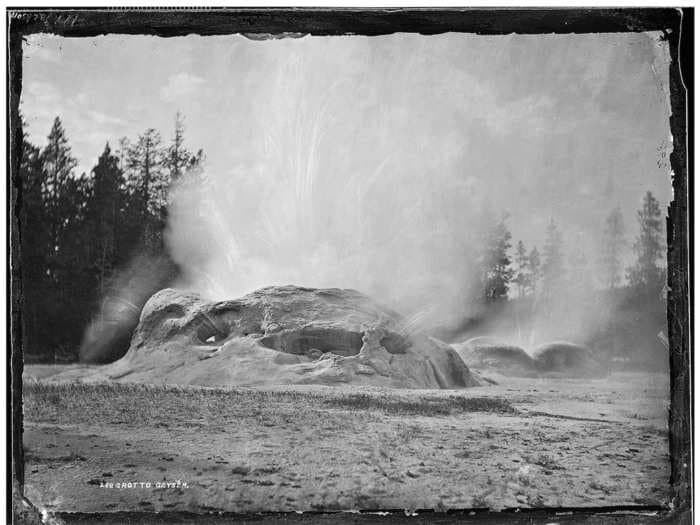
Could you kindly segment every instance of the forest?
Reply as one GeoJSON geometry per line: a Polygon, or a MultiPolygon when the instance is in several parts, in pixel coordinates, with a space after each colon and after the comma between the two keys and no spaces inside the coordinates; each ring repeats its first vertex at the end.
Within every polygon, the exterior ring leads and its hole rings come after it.
{"type": "MultiPolygon", "coordinates": [[[[178,269],[168,255],[163,236],[171,190],[176,184],[201,182],[204,154],[202,150],[192,152],[186,148],[184,118],[177,114],[172,139],[166,143],[156,129],[147,129],[133,141],[123,137],[114,150],[108,142],[90,173],[76,173],[77,164],[60,118],[56,116],[43,148],[30,143],[25,132],[21,155],[19,199],[19,258],[23,293],[22,326],[24,356],[27,362],[72,362],[78,359],[81,342],[87,326],[120,281],[124,269],[134,265],[147,265],[150,269],[148,285],[154,292],[176,279],[178,269]]],[[[125,305],[139,311],[143,304],[125,305]]]]}
{"type": "Polygon", "coordinates": [[[668,364],[668,351],[666,309],[666,249],[660,204],[651,192],[647,190],[636,213],[637,233],[629,240],[621,209],[617,207],[607,213],[593,255],[573,237],[569,242],[553,218],[548,222],[541,251],[535,246],[528,250],[522,241],[513,244],[505,213],[486,233],[482,240],[477,265],[481,273],[474,299],[482,305],[479,314],[466,318],[459,327],[438,331],[437,335],[447,340],[464,339],[464,334],[471,336],[488,335],[507,340],[525,348],[531,348],[548,340],[571,340],[590,347],[601,361],[616,369],[642,369],[664,371],[668,364]],[[626,267],[624,261],[629,247],[635,259],[626,267]]]}
{"type": "MultiPolygon", "coordinates": [[[[32,144],[26,133],[22,143],[18,215],[20,228],[14,256],[20,267],[23,294],[22,341],[26,363],[64,363],[95,360],[85,348],[86,331],[95,317],[109,315],[108,303],[129,280],[139,278],[146,293],[128,300],[121,297],[119,307],[129,311],[134,324],[148,295],[177,281],[179,269],[168,253],[165,236],[173,187],[186,184],[201,191],[206,187],[204,151],[186,147],[184,118],[178,112],[170,138],[165,140],[159,131],[150,128],[134,139],[123,138],[113,147],[107,142],[90,173],[77,173],[77,164],[60,118],[56,117],[43,146],[32,144]]],[[[666,328],[664,231],[659,201],[648,191],[637,213],[637,230],[630,240],[619,207],[608,212],[595,257],[588,253],[573,239],[569,242],[553,217],[549,221],[541,250],[512,240],[506,212],[492,218],[481,237],[475,261],[464,262],[478,272],[477,284],[464,303],[480,305],[479,315],[466,316],[460,326],[436,328],[433,333],[450,340],[463,333],[509,333],[522,344],[531,345],[539,335],[560,335],[550,329],[555,326],[593,348],[599,355],[612,362],[657,369],[666,366],[667,354],[662,351],[666,328]],[[636,260],[625,268],[624,258],[629,241],[636,260]]],[[[110,339],[111,351],[99,353],[101,361],[121,357],[129,346],[129,332],[98,335],[110,339]]]]}

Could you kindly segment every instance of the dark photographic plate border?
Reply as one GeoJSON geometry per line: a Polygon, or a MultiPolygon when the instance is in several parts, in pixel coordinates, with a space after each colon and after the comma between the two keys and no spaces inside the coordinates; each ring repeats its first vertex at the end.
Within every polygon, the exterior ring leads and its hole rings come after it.
{"type": "Polygon", "coordinates": [[[292,37],[306,35],[381,35],[403,32],[431,35],[452,31],[485,35],[510,34],[631,32],[662,31],[670,50],[670,127],[674,145],[670,158],[674,199],[669,205],[667,221],[668,267],[668,324],[670,348],[671,401],[669,414],[672,508],[640,506],[542,510],[512,509],[494,513],[484,509],[465,509],[441,513],[422,509],[409,516],[401,509],[387,509],[383,512],[361,513],[315,512],[311,513],[207,514],[127,512],[96,514],[60,513],[47,518],[62,523],[222,523],[239,522],[274,523],[448,523],[467,522],[525,524],[534,523],[691,523],[692,438],[693,430],[691,421],[693,369],[691,352],[693,305],[692,277],[693,247],[692,243],[693,183],[688,174],[693,172],[693,70],[694,10],[690,8],[570,8],[444,8],[440,9],[406,8],[361,9],[342,8],[18,8],[7,7],[8,55],[7,186],[7,327],[7,385],[11,411],[7,411],[8,441],[8,498],[11,493],[12,504],[8,504],[7,522],[43,523],[38,510],[23,497],[22,402],[22,286],[20,275],[19,207],[22,201],[22,185],[18,175],[22,143],[18,109],[22,83],[22,38],[31,33],[51,33],[68,37],[94,36],[109,33],[158,35],[164,38],[191,34],[216,35],[239,33],[255,39],[292,37]]]}

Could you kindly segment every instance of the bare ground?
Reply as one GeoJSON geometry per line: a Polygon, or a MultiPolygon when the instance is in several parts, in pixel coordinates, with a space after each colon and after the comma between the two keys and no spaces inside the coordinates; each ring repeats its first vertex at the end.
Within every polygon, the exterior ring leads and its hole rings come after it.
{"type": "Polygon", "coordinates": [[[299,387],[218,389],[194,387],[168,387],[133,384],[46,384],[32,379],[32,367],[28,367],[24,393],[26,474],[25,495],[35,504],[49,511],[227,511],[234,512],[372,509],[422,509],[536,507],[587,507],[668,504],[670,469],[667,438],[668,378],[661,374],[617,374],[598,380],[496,378],[501,384],[464,390],[397,390],[370,388],[299,387]],[[179,486],[156,488],[155,482],[179,482],[179,486]],[[131,488],[116,488],[118,483],[132,483],[131,488]]]}

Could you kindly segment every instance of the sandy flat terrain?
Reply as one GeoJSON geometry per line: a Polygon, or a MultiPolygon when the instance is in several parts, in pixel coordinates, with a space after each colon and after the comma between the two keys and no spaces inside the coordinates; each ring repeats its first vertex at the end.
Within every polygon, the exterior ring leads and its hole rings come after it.
{"type": "Polygon", "coordinates": [[[136,384],[54,385],[39,383],[28,366],[25,385],[26,496],[39,507],[52,511],[183,510],[248,512],[335,509],[420,509],[538,507],[584,507],[668,504],[670,469],[667,438],[668,376],[645,374],[617,374],[598,380],[496,378],[500,384],[463,390],[396,390],[369,388],[300,387],[215,389],[191,387],[156,387],[136,384]],[[156,487],[156,482],[176,485],[156,487]]]}

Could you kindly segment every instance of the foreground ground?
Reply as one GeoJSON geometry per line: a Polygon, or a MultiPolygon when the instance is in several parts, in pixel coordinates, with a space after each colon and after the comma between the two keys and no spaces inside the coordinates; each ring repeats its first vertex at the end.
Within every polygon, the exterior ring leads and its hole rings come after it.
{"type": "Polygon", "coordinates": [[[136,384],[46,384],[34,378],[50,375],[43,369],[27,367],[24,396],[26,481],[25,496],[39,507],[51,511],[226,511],[237,512],[354,509],[420,509],[536,507],[587,507],[668,504],[670,467],[667,441],[668,379],[664,374],[617,374],[598,380],[496,378],[500,384],[457,391],[357,389],[308,386],[260,390],[149,386],[136,384]]]}

